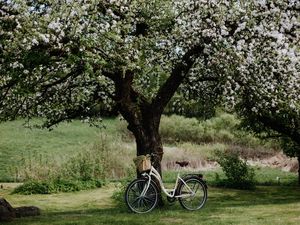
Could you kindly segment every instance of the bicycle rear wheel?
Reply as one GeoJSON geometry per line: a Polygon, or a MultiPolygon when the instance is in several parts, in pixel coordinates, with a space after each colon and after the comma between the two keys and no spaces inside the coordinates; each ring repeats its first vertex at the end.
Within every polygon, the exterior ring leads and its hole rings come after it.
{"type": "Polygon", "coordinates": [[[157,203],[158,199],[158,192],[155,184],[151,181],[148,188],[147,188],[149,181],[150,180],[142,179],[134,179],[128,186],[125,193],[125,201],[127,205],[130,210],[136,213],[146,213],[152,211],[155,207],[157,203]],[[141,194],[144,192],[144,195],[141,194]]]}
{"type": "Polygon", "coordinates": [[[205,184],[200,180],[196,178],[186,178],[188,179],[184,180],[186,184],[182,183],[180,187],[179,188],[179,195],[187,195],[179,198],[179,201],[182,207],[188,210],[196,210],[200,209],[205,205],[207,198],[207,189],[205,184]]]}

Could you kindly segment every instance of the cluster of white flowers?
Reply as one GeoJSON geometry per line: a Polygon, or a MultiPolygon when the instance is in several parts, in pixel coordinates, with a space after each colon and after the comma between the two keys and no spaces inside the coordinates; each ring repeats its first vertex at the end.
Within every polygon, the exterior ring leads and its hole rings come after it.
{"type": "MultiPolygon", "coordinates": [[[[2,22],[15,22],[15,29],[7,30],[0,29],[0,36],[5,35],[5,41],[0,42],[3,58],[0,73],[19,73],[27,78],[23,80],[29,85],[35,82],[39,85],[36,89],[44,87],[56,82],[69,73],[81,62],[85,63],[86,72],[81,76],[67,79],[61,84],[48,89],[51,97],[43,103],[44,107],[39,106],[39,112],[45,111],[50,116],[51,101],[61,102],[59,109],[63,112],[63,102],[73,102],[80,104],[89,100],[96,88],[95,84],[109,84],[102,90],[96,90],[106,104],[111,104],[107,96],[112,94],[114,87],[107,79],[100,79],[102,68],[110,70],[128,69],[135,72],[135,88],[150,98],[154,96],[163,82],[186,53],[195,46],[203,46],[203,50],[193,56],[195,62],[190,70],[189,85],[192,93],[201,88],[201,82],[197,82],[203,77],[221,77],[226,98],[232,105],[238,105],[242,93],[247,91],[248,97],[256,103],[251,111],[258,113],[265,109],[278,108],[282,101],[287,101],[290,109],[299,111],[300,91],[299,72],[300,64],[299,15],[295,9],[299,9],[299,0],[276,0],[270,3],[264,0],[237,1],[221,0],[174,0],[170,1],[126,0],[89,1],[85,0],[75,1],[71,0],[65,1],[51,0],[48,5],[41,5],[42,14],[21,1],[7,1],[5,11],[0,9],[2,22]],[[93,65],[98,65],[99,71],[93,71],[93,65]],[[23,62],[29,56],[34,58],[23,62]],[[73,92],[67,94],[67,89],[73,92]]],[[[34,97],[38,103],[43,96],[39,94],[34,97]]],[[[0,78],[0,84],[4,84],[4,78],[0,78]]],[[[18,98],[12,98],[16,103],[18,98]]]]}

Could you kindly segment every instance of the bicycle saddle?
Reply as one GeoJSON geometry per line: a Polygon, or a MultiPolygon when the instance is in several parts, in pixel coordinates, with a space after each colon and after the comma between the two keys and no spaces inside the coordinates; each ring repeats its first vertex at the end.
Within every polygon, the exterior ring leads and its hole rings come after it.
{"type": "Polygon", "coordinates": [[[184,167],[188,166],[189,162],[187,161],[176,161],[175,163],[179,165],[180,167],[184,167]]]}

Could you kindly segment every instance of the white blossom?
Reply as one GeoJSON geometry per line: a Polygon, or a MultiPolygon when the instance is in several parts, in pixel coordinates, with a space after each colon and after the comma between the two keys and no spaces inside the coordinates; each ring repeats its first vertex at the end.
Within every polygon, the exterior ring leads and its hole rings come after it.
{"type": "Polygon", "coordinates": [[[38,45],[39,43],[37,39],[35,38],[34,38],[31,40],[33,46],[34,45],[38,45]]]}

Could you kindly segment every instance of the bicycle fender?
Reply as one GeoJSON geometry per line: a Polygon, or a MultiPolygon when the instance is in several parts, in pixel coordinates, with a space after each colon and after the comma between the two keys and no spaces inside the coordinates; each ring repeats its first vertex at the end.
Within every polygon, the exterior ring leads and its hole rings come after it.
{"type": "Polygon", "coordinates": [[[205,188],[208,189],[207,183],[206,182],[203,178],[203,175],[201,174],[187,174],[182,177],[184,179],[193,178],[197,179],[204,184],[205,188]]]}

